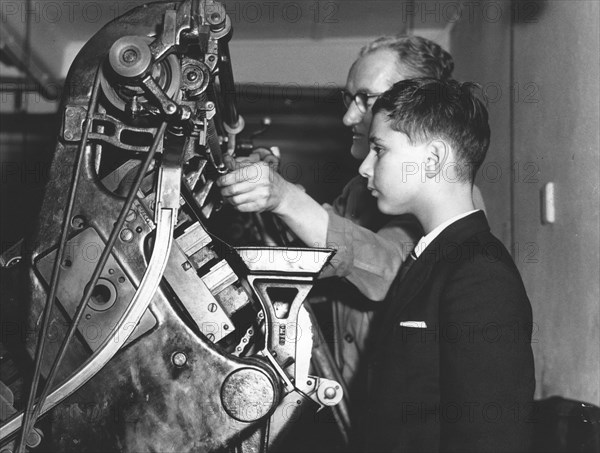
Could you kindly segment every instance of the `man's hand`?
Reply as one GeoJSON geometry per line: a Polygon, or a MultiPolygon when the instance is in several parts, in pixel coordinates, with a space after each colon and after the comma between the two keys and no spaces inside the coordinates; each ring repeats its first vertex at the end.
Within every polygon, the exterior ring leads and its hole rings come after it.
{"type": "Polygon", "coordinates": [[[265,154],[256,149],[249,157],[235,159],[225,156],[225,164],[234,171],[219,178],[216,183],[221,189],[221,193],[225,200],[239,210],[245,212],[253,212],[272,211],[307,245],[316,247],[325,246],[327,235],[328,215],[326,210],[308,195],[301,187],[286,181],[277,171],[279,159],[267,150],[265,154]]]}
{"type": "Polygon", "coordinates": [[[216,183],[221,189],[221,193],[226,202],[243,212],[255,212],[272,211],[276,213],[283,203],[290,183],[277,173],[278,158],[268,151],[258,148],[250,156],[235,159],[227,156],[225,164],[234,170],[219,178],[216,183]]]}

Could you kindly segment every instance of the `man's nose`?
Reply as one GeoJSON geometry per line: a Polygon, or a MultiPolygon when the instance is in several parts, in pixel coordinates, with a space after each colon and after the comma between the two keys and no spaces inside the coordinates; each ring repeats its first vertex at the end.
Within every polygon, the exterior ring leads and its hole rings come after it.
{"type": "Polygon", "coordinates": [[[375,153],[373,151],[369,151],[369,153],[365,159],[364,159],[359,168],[359,174],[363,177],[369,179],[373,176],[373,165],[374,157],[375,153]]]}
{"type": "Polygon", "coordinates": [[[361,122],[365,114],[361,112],[354,101],[352,101],[347,109],[347,110],[343,117],[343,124],[348,127],[353,126],[361,122]]]}

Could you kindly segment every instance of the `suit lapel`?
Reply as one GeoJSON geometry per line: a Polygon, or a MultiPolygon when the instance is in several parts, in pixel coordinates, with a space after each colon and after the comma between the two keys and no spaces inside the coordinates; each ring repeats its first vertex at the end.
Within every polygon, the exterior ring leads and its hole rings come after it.
{"type": "Polygon", "coordinates": [[[420,255],[401,281],[397,276],[392,286],[389,294],[393,296],[386,319],[394,319],[420,291],[429,279],[436,264],[442,261],[452,260],[456,263],[456,252],[460,253],[460,246],[470,237],[480,232],[489,231],[489,226],[483,211],[477,211],[451,224],[438,235],[420,255]]]}

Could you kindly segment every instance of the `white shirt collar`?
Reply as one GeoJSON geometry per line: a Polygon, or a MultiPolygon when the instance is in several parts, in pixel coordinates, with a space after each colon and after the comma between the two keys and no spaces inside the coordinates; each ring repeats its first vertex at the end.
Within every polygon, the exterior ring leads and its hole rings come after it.
{"type": "Polygon", "coordinates": [[[471,211],[466,212],[453,217],[442,223],[435,228],[429,233],[425,236],[421,238],[415,247],[414,252],[417,259],[421,254],[427,247],[442,231],[453,223],[475,212],[479,211],[479,208],[471,211]]]}

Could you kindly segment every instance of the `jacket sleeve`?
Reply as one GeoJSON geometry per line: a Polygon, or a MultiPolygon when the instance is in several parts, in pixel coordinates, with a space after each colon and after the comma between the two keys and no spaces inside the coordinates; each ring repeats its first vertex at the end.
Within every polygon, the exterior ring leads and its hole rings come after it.
{"type": "Polygon", "coordinates": [[[518,272],[512,264],[479,256],[474,259],[459,263],[449,281],[439,306],[441,451],[469,452],[508,451],[528,451],[531,404],[535,385],[531,344],[532,313],[531,307],[518,272]]]}
{"type": "Polygon", "coordinates": [[[367,189],[364,178],[357,176],[348,183],[340,196],[336,198],[332,205],[323,205],[328,214],[327,246],[338,250],[330,263],[324,270],[320,277],[343,276],[368,298],[375,301],[383,300],[402,263],[420,236],[420,226],[413,216],[399,216],[395,217],[385,216],[378,211],[376,202],[367,189]]]}
{"type": "Polygon", "coordinates": [[[344,277],[360,290],[365,296],[372,300],[383,300],[403,261],[414,246],[415,241],[411,231],[412,224],[401,220],[392,220],[376,233],[336,214],[328,209],[329,219],[327,245],[337,250],[330,264],[323,273],[323,277],[333,276],[344,277]]]}

